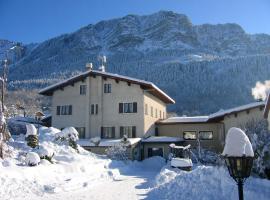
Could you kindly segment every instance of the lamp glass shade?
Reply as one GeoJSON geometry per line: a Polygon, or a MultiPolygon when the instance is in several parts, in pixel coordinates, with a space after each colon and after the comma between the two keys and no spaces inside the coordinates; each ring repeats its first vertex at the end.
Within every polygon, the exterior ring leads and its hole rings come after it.
{"type": "Polygon", "coordinates": [[[250,175],[253,163],[253,157],[226,157],[225,160],[225,162],[229,171],[230,176],[235,179],[244,179],[249,177],[250,175]]]}

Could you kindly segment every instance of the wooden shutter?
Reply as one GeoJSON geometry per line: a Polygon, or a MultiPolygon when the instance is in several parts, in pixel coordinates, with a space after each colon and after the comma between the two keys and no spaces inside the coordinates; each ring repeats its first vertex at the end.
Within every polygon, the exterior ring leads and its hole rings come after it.
{"type": "Polygon", "coordinates": [[[94,104],[91,104],[91,114],[94,114],[94,104]]]}
{"type": "Polygon", "coordinates": [[[112,127],[112,138],[115,138],[115,127],[112,127]]]}
{"type": "Polygon", "coordinates": [[[133,126],[132,129],[132,138],[136,138],[136,126],[133,126]]]}
{"type": "Polygon", "coordinates": [[[123,131],[124,129],[121,125],[120,128],[120,138],[123,138],[124,135],[123,131]]]}
{"type": "Polygon", "coordinates": [[[72,105],[69,105],[69,113],[67,114],[72,115],[72,105]]]}
{"type": "Polygon", "coordinates": [[[123,113],[123,103],[119,103],[119,113],[123,113]]]}
{"type": "Polygon", "coordinates": [[[60,115],[61,107],[59,106],[57,106],[56,115],[60,115]]]}
{"type": "Polygon", "coordinates": [[[133,105],[133,113],[137,113],[137,102],[134,102],[133,105]]]}
{"type": "Polygon", "coordinates": [[[98,114],[98,104],[96,104],[96,114],[98,114]]]}
{"type": "Polygon", "coordinates": [[[101,127],[101,138],[104,138],[103,127],[101,127]]]}
{"type": "Polygon", "coordinates": [[[106,85],[108,84],[104,84],[104,93],[108,93],[106,91],[106,85]]]}

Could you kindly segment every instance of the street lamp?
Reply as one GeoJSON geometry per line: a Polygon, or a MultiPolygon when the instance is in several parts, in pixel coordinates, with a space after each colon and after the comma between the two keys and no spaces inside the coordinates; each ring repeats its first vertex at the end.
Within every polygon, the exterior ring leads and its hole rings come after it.
{"type": "Polygon", "coordinates": [[[234,128],[229,129],[226,139],[225,147],[223,152],[222,155],[224,156],[226,165],[228,169],[230,175],[236,182],[238,186],[239,200],[243,200],[244,199],[243,190],[243,185],[245,181],[250,175],[253,163],[254,153],[250,142],[248,138],[244,132],[241,129],[232,127],[234,128]]]}

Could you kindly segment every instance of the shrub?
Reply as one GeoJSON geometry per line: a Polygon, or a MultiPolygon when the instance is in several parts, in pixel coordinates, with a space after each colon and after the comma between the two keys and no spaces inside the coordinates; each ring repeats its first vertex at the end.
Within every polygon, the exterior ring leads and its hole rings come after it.
{"type": "Polygon", "coordinates": [[[67,142],[69,146],[70,146],[76,150],[77,152],[78,150],[77,140],[79,139],[78,135],[79,135],[77,131],[74,127],[68,127],[64,129],[60,132],[55,135],[56,139],[56,140],[60,140],[62,142],[67,142]]]}
{"type": "Polygon", "coordinates": [[[122,142],[119,143],[113,146],[108,148],[106,151],[107,156],[112,159],[115,160],[120,160],[124,161],[128,160],[128,153],[126,144],[125,144],[122,142]]]}
{"type": "Polygon", "coordinates": [[[33,148],[37,147],[39,142],[38,139],[37,130],[34,125],[30,124],[27,124],[26,127],[27,131],[25,137],[26,142],[27,140],[27,145],[33,148]]]}
{"type": "Polygon", "coordinates": [[[28,153],[27,153],[25,161],[27,165],[31,166],[35,166],[39,164],[40,162],[40,158],[38,154],[34,152],[30,152],[28,153]]]}

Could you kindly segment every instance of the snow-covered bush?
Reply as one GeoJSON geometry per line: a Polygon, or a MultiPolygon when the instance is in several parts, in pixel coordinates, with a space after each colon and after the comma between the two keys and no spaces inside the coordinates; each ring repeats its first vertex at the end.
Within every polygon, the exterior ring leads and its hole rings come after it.
{"type": "Polygon", "coordinates": [[[37,147],[39,142],[38,139],[37,130],[33,124],[27,124],[26,127],[27,131],[25,137],[26,142],[27,140],[27,145],[33,148],[37,147]]]}
{"type": "Polygon", "coordinates": [[[116,145],[112,146],[107,149],[106,148],[106,153],[108,157],[114,160],[120,160],[124,161],[128,160],[128,150],[126,144],[125,144],[122,142],[118,143],[116,145]]]}
{"type": "Polygon", "coordinates": [[[270,134],[267,127],[267,122],[266,120],[262,120],[260,121],[251,121],[247,123],[242,127],[245,131],[251,142],[254,151],[255,157],[253,165],[253,173],[254,173],[262,177],[270,179],[270,134]]]}
{"type": "Polygon", "coordinates": [[[210,150],[201,148],[199,154],[199,150],[198,149],[194,149],[190,150],[192,151],[191,157],[193,162],[195,163],[199,162],[206,165],[223,165],[224,163],[224,162],[220,155],[210,150]]]}
{"type": "Polygon", "coordinates": [[[28,153],[27,153],[25,161],[27,165],[31,166],[35,166],[39,164],[40,162],[40,158],[38,154],[34,152],[30,152],[28,153]]]}
{"type": "Polygon", "coordinates": [[[45,159],[52,163],[52,159],[54,155],[54,153],[53,149],[47,148],[49,147],[40,146],[37,152],[40,158],[41,159],[45,159]]]}
{"type": "Polygon", "coordinates": [[[91,138],[90,141],[92,143],[96,145],[94,146],[98,146],[101,140],[101,138],[99,137],[93,137],[95,138],[91,138]]]}
{"type": "Polygon", "coordinates": [[[73,148],[78,151],[78,149],[77,140],[79,139],[78,135],[79,135],[77,131],[74,127],[68,127],[64,129],[60,132],[55,134],[56,140],[63,142],[68,142],[68,145],[72,147],[73,148]]]}

